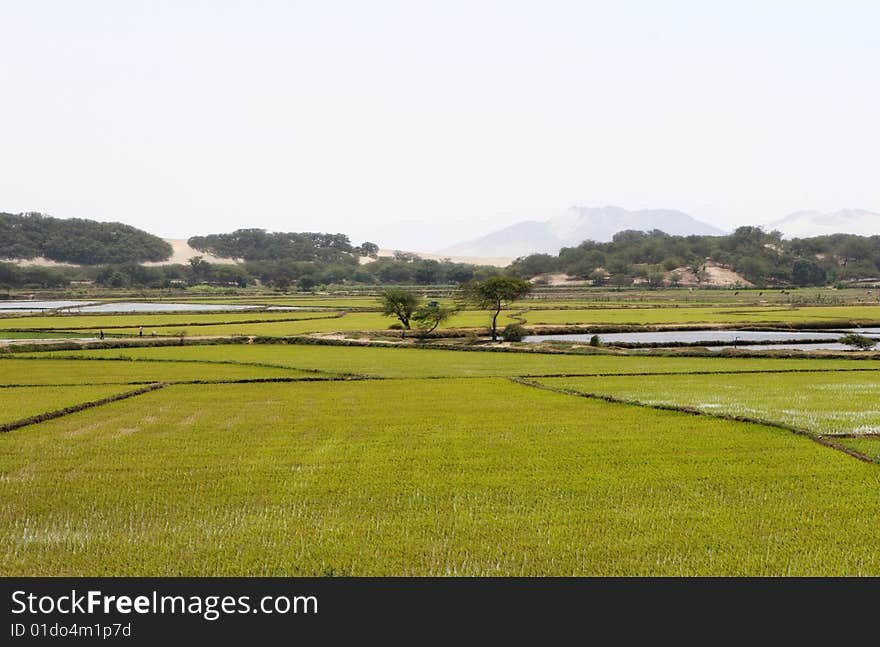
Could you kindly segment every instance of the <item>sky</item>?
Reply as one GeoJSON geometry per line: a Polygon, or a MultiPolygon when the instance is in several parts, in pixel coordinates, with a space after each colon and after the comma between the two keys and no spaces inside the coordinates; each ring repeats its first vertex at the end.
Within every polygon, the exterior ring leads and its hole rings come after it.
{"type": "Polygon", "coordinates": [[[166,237],[181,238],[254,226],[276,231],[329,231],[399,249],[431,252],[523,219],[544,220],[572,205],[678,209],[725,229],[773,221],[800,209],[880,208],[880,37],[880,2],[847,0],[461,1],[83,0],[0,0],[0,212],[38,211],[57,216],[125,222],[166,237]]]}

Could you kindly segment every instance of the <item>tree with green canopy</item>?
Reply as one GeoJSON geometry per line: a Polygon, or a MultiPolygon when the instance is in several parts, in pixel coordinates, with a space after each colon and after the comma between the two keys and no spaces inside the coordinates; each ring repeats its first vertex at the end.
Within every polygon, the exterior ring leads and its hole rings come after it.
{"type": "Polygon", "coordinates": [[[498,336],[497,329],[497,320],[501,310],[512,302],[525,296],[530,292],[532,287],[529,282],[519,278],[501,275],[492,277],[481,281],[468,283],[462,286],[464,300],[482,309],[489,309],[493,311],[492,324],[491,328],[493,341],[497,341],[498,336]]]}

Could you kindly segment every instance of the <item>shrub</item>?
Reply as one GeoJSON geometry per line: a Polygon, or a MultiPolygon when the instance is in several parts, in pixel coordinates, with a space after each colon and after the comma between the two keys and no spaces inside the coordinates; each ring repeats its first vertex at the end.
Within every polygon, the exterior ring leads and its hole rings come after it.
{"type": "Polygon", "coordinates": [[[511,323],[504,328],[501,334],[502,340],[509,342],[519,342],[526,336],[527,332],[523,326],[515,323],[511,323]]]}
{"type": "Polygon", "coordinates": [[[848,334],[839,339],[840,343],[851,346],[856,349],[861,350],[868,350],[876,346],[877,340],[862,335],[854,334],[848,334]]]}

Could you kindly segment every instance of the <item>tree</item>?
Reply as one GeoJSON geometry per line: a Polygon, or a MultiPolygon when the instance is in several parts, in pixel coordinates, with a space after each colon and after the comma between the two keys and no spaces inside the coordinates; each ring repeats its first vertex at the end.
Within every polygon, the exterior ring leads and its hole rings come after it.
{"type": "Polygon", "coordinates": [[[663,286],[665,278],[665,273],[658,271],[649,271],[647,277],[649,287],[653,289],[659,288],[663,286]]]}
{"type": "Polygon", "coordinates": [[[497,342],[497,318],[503,308],[510,303],[527,295],[531,290],[531,284],[527,281],[514,277],[501,275],[492,277],[479,282],[471,282],[463,286],[463,294],[466,301],[482,309],[489,309],[493,311],[492,324],[492,340],[497,342]]]}
{"type": "Polygon", "coordinates": [[[411,329],[411,322],[414,313],[419,305],[419,297],[415,294],[409,291],[400,289],[392,289],[384,291],[380,297],[383,309],[383,315],[388,316],[396,316],[406,330],[411,329]]]}
{"type": "Polygon", "coordinates": [[[199,255],[191,257],[188,261],[194,277],[194,282],[197,283],[207,280],[211,270],[211,264],[205,261],[203,257],[199,255]]]}
{"type": "Polygon", "coordinates": [[[858,334],[849,334],[840,338],[838,341],[843,344],[851,346],[855,349],[860,350],[869,350],[875,346],[878,340],[858,334]]]}
{"type": "Polygon", "coordinates": [[[454,308],[443,307],[433,302],[429,304],[418,308],[412,315],[411,320],[419,331],[420,336],[424,337],[431,333],[441,324],[452,316],[455,312],[454,308]]]}
{"type": "Polygon", "coordinates": [[[816,263],[810,260],[803,259],[799,259],[794,262],[792,270],[792,280],[795,284],[800,286],[813,285],[823,285],[826,281],[826,273],[824,269],[816,263]]]}

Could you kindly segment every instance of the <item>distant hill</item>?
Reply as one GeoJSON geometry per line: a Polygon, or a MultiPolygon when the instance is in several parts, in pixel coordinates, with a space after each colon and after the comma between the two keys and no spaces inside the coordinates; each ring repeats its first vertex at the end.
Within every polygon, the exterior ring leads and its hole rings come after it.
{"type": "Polygon", "coordinates": [[[726,236],[671,236],[658,230],[649,232],[631,231],[619,232],[609,244],[587,241],[558,255],[536,254],[517,259],[506,271],[521,277],[559,284],[571,284],[572,280],[589,282],[594,285],[609,283],[620,286],[647,284],[650,288],[666,285],[749,287],[828,285],[876,284],[880,279],[880,249],[875,244],[878,239],[846,234],[789,240],[784,240],[779,231],[768,232],[759,227],[743,226],[726,236]]]}
{"type": "Polygon", "coordinates": [[[613,206],[594,208],[573,206],[559,215],[544,221],[531,220],[523,221],[484,236],[441,250],[441,254],[468,256],[518,257],[536,253],[556,253],[563,247],[575,246],[586,240],[609,242],[615,233],[625,230],[651,231],[657,229],[672,235],[724,235],[723,231],[713,226],[695,219],[681,211],[665,209],[640,210],[632,211],[613,206]]]}
{"type": "Polygon", "coordinates": [[[134,227],[116,222],[107,223],[83,219],[61,219],[37,213],[26,213],[20,214],[0,213],[0,259],[19,260],[44,259],[51,262],[87,265],[96,265],[112,263],[134,263],[163,261],[172,255],[172,247],[160,238],[134,227]]]}
{"type": "Polygon", "coordinates": [[[765,227],[766,231],[778,230],[787,238],[804,238],[842,233],[869,236],[880,235],[880,214],[862,209],[843,209],[837,211],[824,213],[819,211],[801,211],[793,213],[779,220],[769,223],[765,227]]]}

